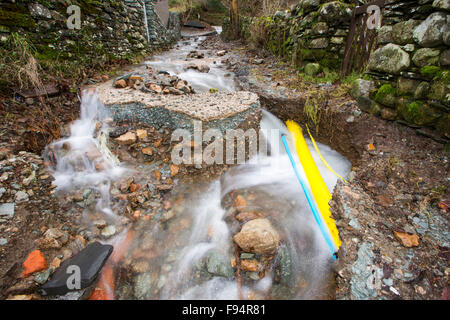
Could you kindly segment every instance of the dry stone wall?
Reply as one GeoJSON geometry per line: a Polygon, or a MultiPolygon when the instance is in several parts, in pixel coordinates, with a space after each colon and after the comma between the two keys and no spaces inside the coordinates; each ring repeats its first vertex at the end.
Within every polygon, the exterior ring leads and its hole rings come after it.
{"type": "Polygon", "coordinates": [[[32,0],[3,0],[0,4],[0,45],[6,42],[12,33],[17,33],[26,38],[36,48],[39,59],[51,60],[58,58],[79,60],[88,59],[92,56],[102,57],[102,61],[117,59],[130,58],[148,53],[153,49],[168,45],[178,39],[180,31],[179,17],[172,11],[169,15],[169,28],[165,27],[155,12],[153,0],[106,0],[102,1],[88,0],[32,0]],[[81,29],[68,29],[67,20],[72,13],[67,13],[67,8],[71,5],[79,5],[81,16],[81,29]]]}
{"type": "Polygon", "coordinates": [[[378,30],[377,48],[370,58],[367,69],[367,73],[374,81],[357,80],[354,84],[353,94],[363,109],[386,119],[404,121],[413,126],[426,126],[435,128],[450,139],[450,73],[449,69],[450,61],[450,0],[425,0],[413,1],[403,0],[401,1],[386,1],[388,5],[382,10],[383,26],[378,30]]]}
{"type": "MultiPolygon", "coordinates": [[[[241,17],[241,32],[245,40],[264,47],[273,53],[280,56],[298,67],[305,68],[305,72],[313,76],[320,72],[320,68],[327,68],[331,70],[338,70],[343,58],[346,40],[351,20],[351,16],[354,5],[348,1],[310,0],[301,0],[288,11],[280,11],[271,16],[254,17],[250,18],[246,17],[241,17]]],[[[225,18],[223,35],[227,38],[229,27],[229,19],[225,18]]]]}
{"type": "MultiPolygon", "coordinates": [[[[382,27],[377,30],[377,43],[367,65],[363,79],[354,81],[352,93],[363,110],[382,117],[388,120],[404,122],[409,125],[435,128],[443,135],[450,139],[450,71],[450,0],[385,0],[385,7],[381,9],[382,27]]],[[[263,47],[303,70],[307,75],[314,76],[325,68],[339,72],[341,68],[353,10],[355,6],[354,1],[301,0],[289,10],[269,16],[255,17],[241,17],[241,33],[244,39],[257,46],[263,47]]],[[[229,19],[223,21],[224,37],[228,37],[229,19]]]]}

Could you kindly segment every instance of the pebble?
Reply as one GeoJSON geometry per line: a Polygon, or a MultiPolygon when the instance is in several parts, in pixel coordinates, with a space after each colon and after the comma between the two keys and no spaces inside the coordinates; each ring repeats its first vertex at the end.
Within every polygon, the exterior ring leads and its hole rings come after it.
{"type": "Polygon", "coordinates": [[[0,204],[0,217],[8,218],[12,218],[14,217],[14,213],[15,203],[3,203],[5,204],[0,204]]]}
{"type": "Polygon", "coordinates": [[[6,245],[8,242],[8,240],[4,238],[0,238],[0,246],[6,245]]]}
{"type": "Polygon", "coordinates": [[[26,202],[29,200],[29,196],[26,192],[20,191],[18,191],[15,195],[15,200],[17,203],[26,202]]]}
{"type": "Polygon", "coordinates": [[[113,236],[116,232],[116,230],[115,226],[111,225],[106,227],[102,230],[101,235],[105,237],[109,237],[113,236]]]}

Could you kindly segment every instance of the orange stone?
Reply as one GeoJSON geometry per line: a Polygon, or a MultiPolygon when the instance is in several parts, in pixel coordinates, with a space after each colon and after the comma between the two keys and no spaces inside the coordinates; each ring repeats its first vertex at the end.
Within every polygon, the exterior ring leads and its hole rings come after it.
{"type": "Polygon", "coordinates": [[[410,234],[402,232],[394,231],[394,234],[397,239],[401,242],[403,246],[410,248],[410,247],[414,247],[419,246],[419,237],[415,234],[410,234]]]}
{"type": "Polygon", "coordinates": [[[247,206],[246,200],[240,195],[238,195],[234,200],[233,206],[239,211],[240,211],[247,206]]]}
{"type": "Polygon", "coordinates": [[[143,154],[151,156],[152,154],[153,156],[153,149],[150,147],[146,147],[148,148],[144,148],[141,150],[143,154]]]}
{"type": "Polygon", "coordinates": [[[134,183],[130,185],[130,190],[131,192],[135,192],[139,190],[140,190],[141,187],[140,184],[134,184],[134,183]]]}
{"type": "Polygon", "coordinates": [[[245,271],[255,272],[258,271],[258,262],[255,260],[242,260],[241,263],[241,269],[245,271]]]}
{"type": "Polygon", "coordinates": [[[172,176],[174,176],[178,173],[180,168],[178,168],[180,167],[172,164],[170,165],[170,169],[172,176]]]}
{"type": "Polygon", "coordinates": [[[35,250],[29,254],[23,265],[24,265],[25,270],[22,274],[22,278],[25,278],[30,275],[36,272],[44,270],[48,267],[47,266],[46,260],[43,254],[40,250],[35,250]]]}

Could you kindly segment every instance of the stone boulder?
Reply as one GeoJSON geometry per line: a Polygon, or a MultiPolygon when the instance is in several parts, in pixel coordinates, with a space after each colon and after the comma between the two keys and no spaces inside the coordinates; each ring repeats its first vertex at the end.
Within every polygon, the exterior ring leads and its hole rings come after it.
{"type": "Polygon", "coordinates": [[[272,225],[268,219],[263,218],[259,219],[252,220],[244,224],[240,232],[234,236],[234,240],[243,251],[250,252],[260,254],[264,254],[268,255],[275,254],[277,249],[279,245],[280,239],[278,232],[274,229],[272,225]]]}
{"type": "Polygon", "coordinates": [[[52,16],[50,10],[44,6],[38,3],[31,3],[33,4],[29,4],[28,8],[29,8],[31,16],[37,19],[44,19],[48,20],[52,19],[52,16]]]}
{"type": "Polygon", "coordinates": [[[320,0],[302,0],[300,3],[301,8],[302,8],[304,13],[307,13],[315,10],[318,9],[319,6],[321,2],[320,0]]]}
{"type": "Polygon", "coordinates": [[[449,66],[450,64],[450,49],[447,49],[441,53],[439,62],[441,66],[449,66]]]}
{"type": "Polygon", "coordinates": [[[421,67],[432,65],[437,65],[439,61],[440,50],[439,49],[427,48],[422,48],[418,50],[417,50],[414,55],[413,54],[412,60],[416,66],[421,67]]]}
{"type": "Polygon", "coordinates": [[[401,45],[405,45],[414,42],[413,33],[415,29],[415,28],[422,22],[418,20],[414,20],[410,19],[410,20],[405,21],[395,24],[392,29],[392,38],[394,43],[401,45]]]}
{"type": "Polygon", "coordinates": [[[409,68],[410,64],[410,58],[408,53],[401,49],[401,47],[395,44],[390,43],[376,50],[371,56],[369,60],[368,67],[370,70],[385,73],[394,74],[398,74],[403,71],[409,68]]]}
{"type": "Polygon", "coordinates": [[[352,84],[352,88],[350,93],[353,98],[357,99],[362,96],[367,97],[369,97],[370,91],[375,88],[375,85],[373,81],[366,80],[362,79],[356,79],[352,84]]]}
{"type": "Polygon", "coordinates": [[[449,15],[442,12],[433,13],[425,20],[419,25],[416,27],[413,33],[414,40],[420,45],[424,47],[435,47],[441,45],[443,42],[443,37],[444,33],[449,29],[448,23],[449,19],[449,15]]]}
{"type": "Polygon", "coordinates": [[[314,77],[321,71],[321,67],[320,64],[316,63],[309,63],[305,66],[304,70],[305,74],[309,76],[314,77]]]}
{"type": "Polygon", "coordinates": [[[230,278],[232,277],[234,273],[229,260],[228,257],[219,252],[213,251],[206,256],[206,267],[208,272],[214,276],[218,276],[230,278]]]}
{"type": "Polygon", "coordinates": [[[432,6],[437,9],[440,9],[450,11],[450,0],[434,0],[432,6]]]}
{"type": "Polygon", "coordinates": [[[334,1],[323,4],[319,11],[319,15],[322,21],[325,21],[332,25],[338,25],[345,21],[350,21],[351,17],[352,11],[349,6],[349,5],[339,1],[334,1]]]}
{"type": "Polygon", "coordinates": [[[123,145],[127,145],[135,143],[137,139],[136,133],[132,132],[128,132],[124,134],[115,139],[116,142],[123,145]]]}
{"type": "Polygon", "coordinates": [[[449,30],[445,30],[443,34],[443,41],[445,45],[450,46],[450,28],[447,29],[449,30]]]}
{"type": "Polygon", "coordinates": [[[380,44],[385,44],[393,42],[393,37],[392,33],[393,31],[393,27],[391,26],[382,26],[378,31],[377,39],[377,43],[380,44]]]}

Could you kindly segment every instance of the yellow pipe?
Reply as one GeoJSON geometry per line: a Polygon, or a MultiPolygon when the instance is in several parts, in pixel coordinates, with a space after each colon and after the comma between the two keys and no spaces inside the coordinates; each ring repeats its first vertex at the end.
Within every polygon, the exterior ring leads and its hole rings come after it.
{"type": "Polygon", "coordinates": [[[326,161],[323,157],[311,133],[307,124],[305,124],[309,135],[315,149],[324,165],[334,174],[339,178],[345,183],[348,183],[345,179],[334,170],[326,161]]]}
{"type": "Polygon", "coordinates": [[[296,150],[300,161],[303,167],[310,186],[311,190],[323,219],[328,228],[335,245],[338,250],[342,242],[339,240],[339,234],[334,220],[331,216],[329,202],[331,200],[332,196],[327,187],[313,159],[303,135],[301,127],[295,122],[289,119],[286,123],[288,130],[290,131],[294,138],[296,150]]]}

